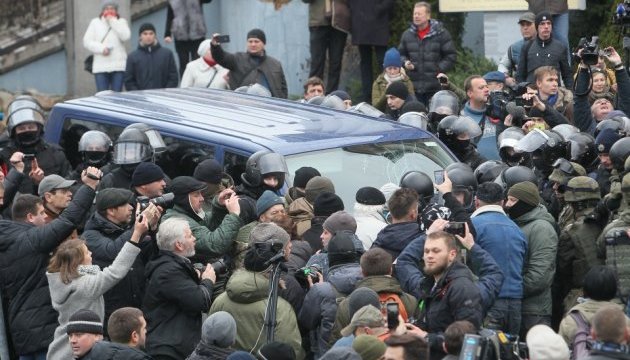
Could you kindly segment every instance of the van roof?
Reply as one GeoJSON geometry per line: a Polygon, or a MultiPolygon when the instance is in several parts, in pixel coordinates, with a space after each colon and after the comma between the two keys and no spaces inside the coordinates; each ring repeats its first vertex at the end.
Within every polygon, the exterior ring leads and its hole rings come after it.
{"type": "Polygon", "coordinates": [[[395,122],[288,100],[263,97],[223,90],[195,88],[173,88],[117,93],[113,92],[103,93],[94,96],[70,100],[55,106],[58,111],[85,115],[91,118],[96,116],[104,122],[117,122],[124,126],[136,122],[143,122],[151,125],[165,134],[184,134],[189,137],[216,143],[228,143],[251,153],[266,147],[284,155],[358,144],[425,138],[433,136],[427,132],[395,122]]]}

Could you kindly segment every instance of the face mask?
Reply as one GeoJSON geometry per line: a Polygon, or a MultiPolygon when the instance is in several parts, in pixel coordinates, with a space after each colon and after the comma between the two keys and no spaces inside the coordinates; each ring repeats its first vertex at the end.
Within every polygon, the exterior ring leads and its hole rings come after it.
{"type": "Polygon", "coordinates": [[[19,134],[16,134],[16,141],[21,145],[33,145],[39,141],[39,131],[26,131],[28,132],[23,132],[19,134]]]}
{"type": "Polygon", "coordinates": [[[455,139],[452,143],[453,146],[452,151],[456,153],[457,154],[464,154],[467,150],[470,144],[470,139],[464,140],[455,139]]]}
{"type": "Polygon", "coordinates": [[[524,202],[519,200],[513,206],[504,209],[511,219],[516,219],[528,212],[532,210],[535,207],[524,202]]]}
{"type": "Polygon", "coordinates": [[[127,175],[131,176],[135,170],[138,165],[139,164],[122,164],[124,165],[120,165],[120,167],[127,175]]]}
{"type": "Polygon", "coordinates": [[[84,154],[86,164],[90,166],[98,167],[99,168],[107,164],[107,155],[108,153],[105,152],[91,151],[86,151],[84,154]]]}

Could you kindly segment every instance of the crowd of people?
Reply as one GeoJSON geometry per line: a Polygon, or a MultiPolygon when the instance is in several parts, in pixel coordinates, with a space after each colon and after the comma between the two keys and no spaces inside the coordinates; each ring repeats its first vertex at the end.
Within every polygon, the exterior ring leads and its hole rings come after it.
{"type": "MultiPolygon", "coordinates": [[[[309,3],[312,62],[311,76],[305,84],[303,102],[356,111],[347,92],[337,89],[341,61],[339,49],[349,32],[364,61],[371,63],[373,49],[383,71],[375,80],[362,65],[362,97],[373,105],[370,113],[432,132],[457,158],[438,179],[412,168],[397,182],[366,188],[357,178],[355,203],[345,205],[325,171],[305,166],[290,173],[282,155],[266,150],[251,154],[240,177],[232,178],[214,158],[200,160],[193,173],[169,178],[157,164],[163,142],[159,133],[145,124],[130,124],[115,141],[96,129],[83,134],[77,147],[83,161],[73,170],[60,146],[43,141],[44,114],[35,99],[20,95],[9,105],[6,137],[0,151],[0,290],[5,333],[12,357],[26,360],[105,359],[454,359],[475,352],[494,359],[568,360],[573,359],[630,359],[630,117],[630,76],[615,48],[605,48],[591,60],[580,49],[576,74],[571,74],[565,35],[555,33],[565,19],[566,8],[537,8],[552,1],[530,1],[530,10],[517,20],[524,39],[509,46],[496,72],[468,76],[461,90],[447,78],[456,56],[450,36],[441,23],[431,18],[431,6],[421,1],[414,6],[412,27],[403,34],[399,48],[386,49],[381,37],[372,41],[363,23],[373,24],[373,30],[385,29],[394,1],[303,1],[309,3]],[[328,54],[328,83],[321,80],[328,54]]],[[[169,1],[168,38],[176,43],[180,64],[186,63],[181,86],[222,87],[287,98],[287,88],[280,62],[265,54],[266,34],[258,28],[247,33],[247,51],[232,54],[222,50],[220,35],[205,39],[202,17],[181,18],[191,11],[200,16],[202,1],[169,1]]],[[[115,2],[105,1],[102,14],[90,24],[84,44],[93,51],[96,83],[114,90],[177,86],[178,74],[172,54],[157,44],[153,25],[141,26],[140,47],[124,61],[122,42],[129,38],[128,24],[117,16],[115,2]]]]}

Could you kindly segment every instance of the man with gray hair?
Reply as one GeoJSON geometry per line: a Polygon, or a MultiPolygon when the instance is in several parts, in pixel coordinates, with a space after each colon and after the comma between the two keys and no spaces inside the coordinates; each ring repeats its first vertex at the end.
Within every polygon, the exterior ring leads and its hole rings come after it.
{"type": "Polygon", "coordinates": [[[178,218],[171,218],[162,222],[157,232],[157,244],[160,251],[156,258],[146,266],[147,288],[143,303],[147,325],[146,351],[155,359],[179,359],[187,357],[194,349],[201,338],[202,312],[207,312],[210,308],[214,283],[217,279],[214,270],[209,264],[205,266],[205,270],[197,270],[188,258],[195,256],[195,239],[186,220],[178,218]]]}

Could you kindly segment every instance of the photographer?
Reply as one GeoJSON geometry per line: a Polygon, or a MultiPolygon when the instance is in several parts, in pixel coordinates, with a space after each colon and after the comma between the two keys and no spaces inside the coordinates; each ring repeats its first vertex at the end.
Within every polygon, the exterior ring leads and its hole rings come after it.
{"type": "Polygon", "coordinates": [[[151,162],[141,162],[135,169],[131,178],[131,188],[137,196],[144,196],[149,198],[153,198],[161,196],[164,194],[164,190],[166,186],[166,176],[158,165],[151,162]]]}
{"type": "MultiPolygon", "coordinates": [[[[574,109],[574,125],[578,127],[580,131],[587,132],[593,135],[597,124],[606,118],[609,113],[615,109],[613,103],[607,98],[603,98],[597,99],[591,106],[588,97],[591,78],[589,67],[582,61],[579,66],[579,71],[576,79],[574,109]]],[[[620,56],[613,47],[609,47],[604,50],[603,55],[612,65],[615,70],[615,74],[618,86],[617,99],[617,109],[626,113],[630,113],[630,78],[623,64],[620,56]]],[[[578,50],[578,56],[582,55],[584,49],[578,50]]]]}

